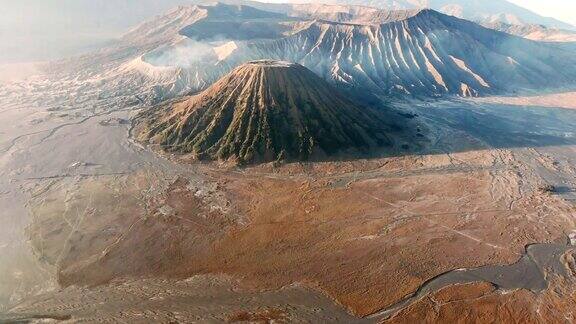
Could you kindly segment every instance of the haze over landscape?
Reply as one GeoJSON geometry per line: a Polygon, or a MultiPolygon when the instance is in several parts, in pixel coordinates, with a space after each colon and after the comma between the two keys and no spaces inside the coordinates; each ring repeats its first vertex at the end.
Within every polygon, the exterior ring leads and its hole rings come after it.
{"type": "Polygon", "coordinates": [[[576,3],[559,0],[554,0],[545,2],[534,0],[512,0],[511,2],[517,4],[533,11],[541,13],[543,15],[551,17],[564,21],[573,25],[576,25],[576,18],[573,14],[576,10],[576,3]]]}
{"type": "MultiPolygon", "coordinates": [[[[0,64],[35,61],[44,61],[82,53],[106,44],[118,38],[131,27],[146,19],[162,13],[178,5],[193,3],[193,0],[170,0],[166,1],[148,0],[141,1],[125,0],[115,2],[104,0],[93,1],[81,0],[77,1],[67,0],[0,0],[0,36],[4,40],[0,45],[0,64]]],[[[553,18],[576,26],[576,18],[572,12],[576,12],[576,4],[562,0],[543,1],[525,0],[514,0],[513,3],[538,13],[545,17],[553,18]]],[[[445,6],[450,7],[450,1],[427,1],[405,0],[396,2],[394,6],[401,9],[420,6],[440,9],[445,6]]],[[[391,1],[363,1],[353,0],[348,4],[368,4],[389,6],[391,1]]],[[[494,5],[486,2],[458,0],[468,4],[478,3],[482,6],[501,6],[501,3],[509,3],[503,0],[493,1],[494,5]]],[[[263,2],[276,3],[288,2],[297,3],[322,3],[322,1],[276,0],[269,0],[263,2]]],[[[330,0],[325,2],[339,3],[335,0],[330,0]]],[[[525,21],[536,23],[540,21],[525,21]]]]}
{"type": "Polygon", "coordinates": [[[576,7],[566,1],[494,0],[327,0],[322,2],[223,0],[121,0],[0,0],[0,263],[0,323],[82,322],[145,323],[235,322],[388,323],[574,323],[576,302],[576,51],[576,7]]]}

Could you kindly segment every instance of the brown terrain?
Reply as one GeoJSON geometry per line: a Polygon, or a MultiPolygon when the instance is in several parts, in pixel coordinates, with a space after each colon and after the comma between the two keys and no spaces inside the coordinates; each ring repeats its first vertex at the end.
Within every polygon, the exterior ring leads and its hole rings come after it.
{"type": "Polygon", "coordinates": [[[571,80],[573,55],[554,46],[512,38],[428,10],[375,16],[385,22],[381,27],[358,24],[319,20],[323,13],[304,12],[289,19],[306,28],[284,36],[284,17],[243,6],[218,5],[182,7],[132,30],[114,50],[59,63],[82,72],[13,83],[0,83],[0,214],[4,226],[0,226],[0,323],[60,322],[188,323],[192,322],[321,323],[576,323],[576,116],[574,92],[519,97],[392,99],[384,91],[367,96],[353,89],[368,84],[402,93],[467,94],[500,93],[508,89],[538,89],[571,80]],[[163,49],[194,46],[193,36],[210,37],[222,31],[220,23],[235,40],[208,49],[218,60],[197,61],[188,69],[162,65],[163,49]],[[302,64],[267,60],[232,66],[261,56],[295,60],[302,64]],[[511,39],[525,48],[493,52],[511,39]],[[377,61],[373,44],[389,44],[377,61]],[[383,58],[394,63],[397,69],[386,69],[383,58]],[[303,66],[317,67],[321,78],[303,66]],[[149,70],[148,78],[134,68],[149,70]]]}
{"type": "MultiPolygon", "coordinates": [[[[96,164],[73,162],[63,174],[24,178],[25,169],[17,169],[15,182],[27,193],[27,209],[32,218],[26,232],[41,270],[56,281],[58,288],[31,296],[11,307],[0,320],[15,321],[26,320],[182,322],[202,321],[305,322],[493,322],[573,322],[576,230],[571,194],[575,172],[570,137],[572,110],[540,107],[517,114],[513,104],[492,107],[480,100],[439,102],[433,107],[425,103],[402,106],[404,117],[390,109],[387,114],[401,116],[408,135],[419,139],[418,145],[397,149],[406,137],[392,136],[394,150],[384,150],[383,155],[350,159],[335,157],[313,162],[269,163],[240,167],[216,162],[199,162],[186,151],[169,150],[156,154],[126,138],[129,126],[121,118],[99,117],[83,126],[80,140],[65,134],[42,140],[49,156],[51,144],[65,138],[74,159],[83,156],[87,141],[114,143],[90,148],[90,158],[114,156],[113,164],[134,161],[125,171],[106,171],[96,164]],[[106,155],[93,152],[94,148],[110,150],[106,155]],[[100,170],[95,174],[85,173],[91,169],[100,170]],[[470,127],[471,120],[481,128],[470,127]]],[[[15,157],[25,159],[28,151],[16,151],[15,157]]]]}
{"type": "Polygon", "coordinates": [[[428,296],[400,313],[395,317],[383,323],[412,323],[416,321],[424,322],[477,323],[495,322],[508,323],[573,323],[576,319],[573,310],[576,293],[573,288],[569,289],[554,287],[541,294],[537,295],[525,290],[521,290],[509,292],[500,292],[491,285],[484,283],[474,283],[465,285],[449,287],[428,296]]]}
{"type": "MultiPolygon", "coordinates": [[[[379,319],[378,313],[412,294],[428,280],[454,269],[514,263],[522,257],[526,245],[536,242],[564,242],[568,234],[565,229],[576,228],[572,217],[573,207],[539,188],[540,183],[531,171],[515,160],[513,153],[499,150],[483,150],[474,152],[443,155],[410,156],[353,162],[290,164],[276,169],[267,165],[237,170],[198,166],[204,179],[201,186],[182,177],[170,179],[166,188],[153,187],[160,175],[147,172],[127,176],[80,180],[75,194],[69,196],[65,186],[50,188],[50,193],[32,206],[36,220],[30,228],[31,239],[39,257],[57,266],[58,280],[62,286],[104,285],[104,289],[119,278],[164,278],[178,280],[197,275],[224,275],[241,279],[242,289],[261,291],[279,290],[296,283],[325,294],[354,315],[364,317],[374,314],[379,319]],[[80,210],[76,217],[66,211],[80,210]]],[[[484,315],[508,322],[521,314],[528,322],[556,319],[557,312],[537,312],[533,307],[538,300],[547,309],[573,305],[564,298],[574,294],[572,287],[552,285],[536,296],[531,290],[515,289],[508,293],[490,284],[470,283],[443,288],[392,313],[391,321],[408,322],[412,318],[428,318],[435,321],[468,319],[481,322],[484,315]],[[460,317],[462,310],[468,310],[465,317],[460,317]]],[[[284,316],[278,309],[266,309],[257,314],[246,309],[230,316],[229,320],[247,318],[256,320],[270,316],[284,316]]],[[[75,308],[62,310],[47,308],[47,315],[88,314],[75,308]]],[[[32,304],[18,308],[19,313],[27,313],[45,304],[32,304]]],[[[574,271],[573,255],[567,254],[564,263],[574,271]]],[[[62,294],[79,294],[76,288],[66,288],[62,294]]]]}

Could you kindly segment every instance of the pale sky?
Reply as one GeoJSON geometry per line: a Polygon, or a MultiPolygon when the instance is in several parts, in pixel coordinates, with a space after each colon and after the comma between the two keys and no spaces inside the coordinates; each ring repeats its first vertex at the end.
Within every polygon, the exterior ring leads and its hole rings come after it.
{"type": "Polygon", "coordinates": [[[507,0],[509,1],[529,9],[541,15],[546,16],[553,17],[575,25],[576,25],[576,0],[507,0]]]}

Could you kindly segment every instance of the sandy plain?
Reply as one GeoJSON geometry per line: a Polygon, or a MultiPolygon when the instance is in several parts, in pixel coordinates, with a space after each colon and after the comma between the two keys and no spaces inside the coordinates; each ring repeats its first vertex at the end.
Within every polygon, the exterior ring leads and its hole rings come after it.
{"type": "Polygon", "coordinates": [[[415,113],[429,141],[423,150],[373,159],[241,168],[213,164],[185,163],[176,157],[158,155],[128,139],[129,120],[137,109],[89,96],[90,89],[79,89],[80,94],[51,96],[51,101],[42,100],[43,89],[22,85],[20,89],[2,87],[0,155],[0,206],[2,221],[0,248],[2,320],[49,319],[75,322],[80,320],[197,321],[328,321],[409,322],[416,318],[431,321],[523,320],[527,322],[574,321],[570,309],[574,307],[574,243],[575,139],[576,113],[565,104],[545,104],[525,98],[520,102],[451,101],[400,103],[396,106],[415,113]],[[537,244],[554,257],[541,259],[526,247],[537,244]],[[482,274],[476,282],[460,274],[482,274]]]}

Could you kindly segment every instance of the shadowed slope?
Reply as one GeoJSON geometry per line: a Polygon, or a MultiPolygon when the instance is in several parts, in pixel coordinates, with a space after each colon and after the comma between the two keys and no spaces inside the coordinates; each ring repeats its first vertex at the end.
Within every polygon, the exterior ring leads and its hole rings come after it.
{"type": "Polygon", "coordinates": [[[340,94],[329,84],[301,65],[274,61],[253,61],[235,69],[201,94],[161,109],[140,116],[137,121],[140,125],[139,138],[158,144],[170,151],[195,154],[199,158],[234,160],[239,163],[264,162],[279,160],[301,160],[335,154],[339,152],[366,153],[372,147],[392,144],[386,135],[394,127],[388,126],[380,113],[369,108],[358,106],[340,94]]]}

